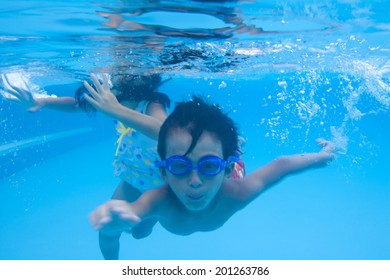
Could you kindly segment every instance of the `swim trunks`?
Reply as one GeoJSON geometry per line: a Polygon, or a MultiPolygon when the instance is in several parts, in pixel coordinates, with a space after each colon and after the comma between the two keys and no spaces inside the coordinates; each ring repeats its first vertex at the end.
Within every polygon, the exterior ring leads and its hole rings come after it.
{"type": "Polygon", "coordinates": [[[237,162],[236,162],[233,169],[231,178],[236,179],[240,179],[244,178],[246,174],[244,162],[241,159],[237,162]]]}

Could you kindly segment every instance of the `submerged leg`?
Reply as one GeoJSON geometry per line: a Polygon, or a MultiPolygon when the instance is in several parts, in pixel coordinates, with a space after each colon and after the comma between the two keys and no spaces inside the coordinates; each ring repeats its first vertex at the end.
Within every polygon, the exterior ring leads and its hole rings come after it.
{"type": "Polygon", "coordinates": [[[105,235],[100,232],[99,233],[99,246],[105,260],[117,260],[119,257],[119,251],[120,245],[119,241],[120,239],[120,235],[112,236],[105,235]]]}

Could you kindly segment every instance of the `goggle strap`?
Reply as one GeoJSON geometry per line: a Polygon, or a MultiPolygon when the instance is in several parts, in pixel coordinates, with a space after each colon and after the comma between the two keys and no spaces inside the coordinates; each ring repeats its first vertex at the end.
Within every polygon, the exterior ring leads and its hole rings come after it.
{"type": "Polygon", "coordinates": [[[154,163],[155,167],[166,167],[165,161],[155,161],[154,163]]]}
{"type": "Polygon", "coordinates": [[[227,160],[227,163],[231,163],[233,162],[235,163],[239,161],[240,159],[240,154],[236,151],[233,156],[229,156],[227,160]]]}

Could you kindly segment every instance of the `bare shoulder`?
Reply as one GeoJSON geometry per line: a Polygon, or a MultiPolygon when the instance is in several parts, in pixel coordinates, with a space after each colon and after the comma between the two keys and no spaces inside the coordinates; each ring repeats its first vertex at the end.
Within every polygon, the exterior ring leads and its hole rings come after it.
{"type": "Polygon", "coordinates": [[[234,179],[230,178],[225,180],[223,186],[223,191],[226,196],[230,198],[239,202],[248,202],[255,198],[264,191],[265,187],[263,181],[256,178],[252,178],[254,175],[250,174],[240,179],[234,179]]]}
{"type": "Polygon", "coordinates": [[[163,185],[157,188],[149,190],[142,194],[137,200],[130,204],[134,211],[138,213],[143,216],[153,216],[158,215],[162,207],[166,204],[166,200],[169,200],[170,196],[169,187],[165,185],[163,185]]]}
{"type": "Polygon", "coordinates": [[[243,202],[247,200],[249,197],[245,182],[245,178],[239,179],[231,179],[231,178],[225,180],[222,187],[223,195],[227,198],[234,200],[243,202]]]}
{"type": "Polygon", "coordinates": [[[149,202],[160,203],[166,199],[170,194],[170,193],[168,185],[162,185],[162,186],[149,190],[142,194],[138,200],[149,201],[149,202]]]}

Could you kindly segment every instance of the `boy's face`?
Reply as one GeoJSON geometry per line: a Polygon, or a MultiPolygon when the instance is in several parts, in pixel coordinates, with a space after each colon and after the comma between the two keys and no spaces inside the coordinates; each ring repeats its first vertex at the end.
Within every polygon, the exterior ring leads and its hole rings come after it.
{"type": "MultiPolygon", "coordinates": [[[[220,189],[226,175],[224,170],[218,174],[209,176],[203,174],[197,170],[191,170],[187,175],[175,175],[166,170],[163,176],[177,197],[188,210],[193,211],[199,211],[207,209],[207,208],[213,200],[220,189]]],[[[189,159],[193,166],[197,165],[199,160],[205,156],[216,156],[223,159],[222,145],[221,142],[208,132],[204,132],[200,137],[194,149],[188,154],[185,156],[189,159]]],[[[166,152],[166,158],[179,155],[182,156],[186,153],[191,144],[192,138],[190,134],[185,129],[176,129],[168,134],[166,143],[167,147],[166,152]]]]}

